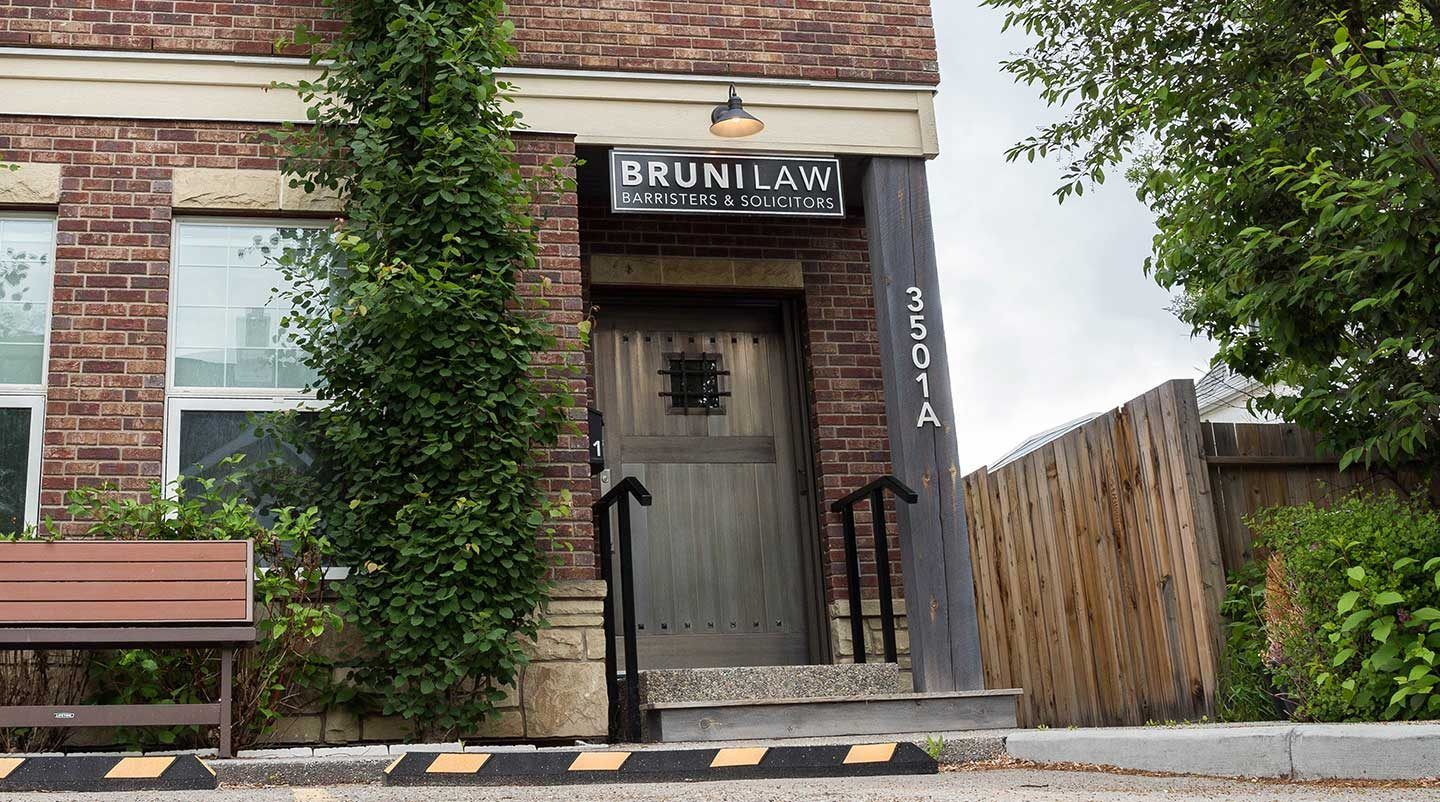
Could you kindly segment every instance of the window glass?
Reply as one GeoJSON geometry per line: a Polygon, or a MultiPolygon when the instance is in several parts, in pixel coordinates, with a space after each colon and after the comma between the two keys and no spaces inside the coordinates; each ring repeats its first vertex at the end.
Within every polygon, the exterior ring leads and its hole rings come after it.
{"type": "Polygon", "coordinates": [[[45,341],[53,275],[53,221],[40,219],[0,218],[0,384],[38,385],[43,383],[45,367],[45,341]]]}
{"type": "MultiPolygon", "coordinates": [[[[300,453],[275,430],[292,422],[301,426],[310,417],[301,413],[298,419],[276,413],[240,411],[184,410],[180,414],[178,469],[186,479],[207,478],[221,480],[237,472],[245,474],[243,491],[260,511],[265,511],[276,506],[298,506],[302,504],[300,483],[311,468],[313,460],[308,454],[300,453]],[[237,455],[244,455],[238,464],[225,464],[224,460],[237,455]]],[[[193,493],[195,487],[186,487],[187,493],[193,493]]]]}
{"type": "Polygon", "coordinates": [[[27,408],[10,408],[0,407],[0,534],[10,534],[20,531],[25,525],[26,502],[29,495],[28,476],[31,436],[31,410],[27,408]]]}
{"type": "Polygon", "coordinates": [[[731,395],[720,388],[720,377],[729,374],[721,369],[718,355],[710,354],[687,355],[686,354],[667,355],[668,369],[659,372],[669,378],[669,392],[661,392],[660,396],[669,398],[671,411],[682,411],[723,412],[722,398],[731,395]]]}
{"type": "Polygon", "coordinates": [[[289,253],[303,257],[329,241],[327,229],[280,226],[184,223],[179,228],[173,285],[175,295],[174,328],[174,385],[182,387],[301,389],[314,381],[314,373],[300,363],[304,355],[295,347],[293,332],[280,326],[290,307],[279,295],[289,288],[281,261],[289,253]]]}

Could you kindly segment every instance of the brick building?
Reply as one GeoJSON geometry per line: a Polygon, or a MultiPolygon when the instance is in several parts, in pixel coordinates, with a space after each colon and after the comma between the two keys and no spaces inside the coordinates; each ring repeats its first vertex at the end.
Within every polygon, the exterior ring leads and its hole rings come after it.
{"type": "MultiPolygon", "coordinates": [[[[577,511],[555,553],[555,618],[513,703],[489,735],[508,738],[595,736],[605,731],[605,655],[622,651],[601,634],[602,563],[588,504],[632,476],[654,494],[655,506],[635,513],[636,656],[642,669],[842,663],[854,659],[844,519],[831,504],[887,473],[919,490],[919,503],[889,512],[902,536],[877,562],[866,504],[858,506],[860,582],[868,616],[878,617],[879,563],[892,567],[903,663],[921,690],[960,691],[980,687],[966,536],[956,488],[954,446],[924,164],[937,153],[933,98],[939,79],[929,0],[741,0],[719,3],[630,0],[513,0],[518,58],[506,71],[529,129],[517,136],[522,163],[578,156],[577,190],[543,209],[542,264],[525,288],[550,300],[547,313],[562,339],[577,344],[583,319],[597,326],[590,351],[566,350],[586,368],[575,393],[604,416],[604,429],[563,443],[549,456],[548,489],[573,492],[577,511]],[[765,130],[740,138],[712,133],[712,112],[733,86],[765,130]]],[[[307,378],[287,345],[270,289],[277,275],[260,248],[329,224],[344,202],[289,188],[263,135],[269,126],[305,117],[297,97],[270,84],[304,77],[311,67],[284,39],[299,21],[327,33],[341,25],[321,0],[221,3],[160,0],[0,0],[0,161],[19,166],[0,175],[0,530],[64,517],[66,490],[106,482],[133,491],[211,466],[227,454],[258,447],[249,415],[303,405],[307,378]]],[[[282,740],[384,739],[392,722],[332,715],[296,722],[282,740]]],[[[865,624],[867,652],[883,653],[876,620],[865,624]]]]}

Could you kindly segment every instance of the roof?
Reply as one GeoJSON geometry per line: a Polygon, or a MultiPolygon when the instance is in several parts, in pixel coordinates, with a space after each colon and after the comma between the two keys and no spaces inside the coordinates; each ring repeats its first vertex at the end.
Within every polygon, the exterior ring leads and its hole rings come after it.
{"type": "Polygon", "coordinates": [[[989,468],[992,473],[1012,462],[1016,461],[1053,442],[1099,417],[1103,413],[1093,413],[1076,419],[1041,433],[1031,436],[989,468]]]}
{"type": "Polygon", "coordinates": [[[1258,387],[1259,383],[1240,375],[1223,364],[1211,370],[1196,382],[1196,392],[1198,408],[1203,413],[1216,407],[1228,405],[1240,398],[1247,400],[1254,395],[1254,390],[1258,387]]]}

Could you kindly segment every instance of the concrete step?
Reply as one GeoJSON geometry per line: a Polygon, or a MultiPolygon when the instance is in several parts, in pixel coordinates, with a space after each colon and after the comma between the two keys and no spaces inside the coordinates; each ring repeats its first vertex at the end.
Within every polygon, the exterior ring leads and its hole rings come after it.
{"type": "Polygon", "coordinates": [[[640,700],[642,705],[678,703],[891,695],[901,691],[899,668],[894,663],[851,664],[667,670],[649,670],[640,672],[640,700]]]}
{"type": "Polygon", "coordinates": [[[703,701],[647,703],[641,705],[647,740],[669,742],[844,736],[877,733],[917,733],[1015,728],[1019,690],[1000,690],[940,693],[784,698],[736,701],[703,701]]]}

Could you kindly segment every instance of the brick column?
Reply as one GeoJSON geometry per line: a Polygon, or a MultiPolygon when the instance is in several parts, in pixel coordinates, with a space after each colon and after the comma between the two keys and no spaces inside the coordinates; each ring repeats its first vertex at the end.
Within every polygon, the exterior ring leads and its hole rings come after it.
{"type": "MultiPolygon", "coordinates": [[[[580,326],[586,315],[580,253],[579,217],[576,192],[569,191],[541,199],[536,210],[540,231],[540,265],[523,277],[521,291],[527,298],[527,305],[545,317],[557,339],[555,350],[535,356],[539,376],[564,382],[575,401],[568,413],[576,428],[546,453],[542,488],[553,495],[569,490],[574,510],[568,518],[552,523],[558,529],[554,541],[544,544],[554,561],[553,579],[592,580],[599,577],[591,519],[592,485],[588,460],[587,408],[590,402],[587,348],[580,338],[580,326]]],[[[556,159],[573,162],[575,154],[574,137],[528,134],[517,136],[517,157],[525,171],[534,174],[556,159]]],[[[565,177],[575,178],[572,165],[564,170],[565,177]]]]}

